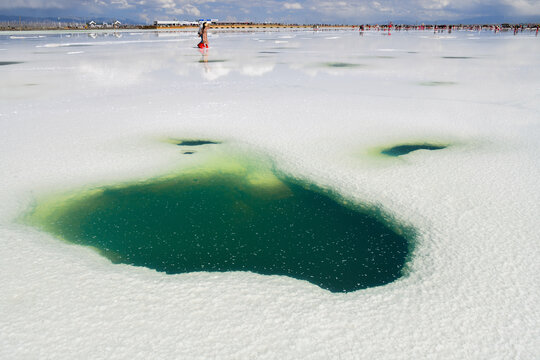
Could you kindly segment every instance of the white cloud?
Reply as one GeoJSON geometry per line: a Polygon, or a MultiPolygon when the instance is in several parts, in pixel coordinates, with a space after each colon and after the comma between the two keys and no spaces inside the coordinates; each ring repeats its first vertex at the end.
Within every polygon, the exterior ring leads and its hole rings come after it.
{"type": "Polygon", "coordinates": [[[374,9],[381,12],[391,12],[395,9],[393,7],[386,5],[384,5],[377,1],[373,1],[371,4],[374,9]]]}
{"type": "Polygon", "coordinates": [[[418,4],[424,9],[441,9],[446,8],[450,4],[450,0],[423,0],[418,4]]]}
{"type": "Polygon", "coordinates": [[[151,2],[154,3],[155,1],[155,6],[156,6],[167,9],[172,9],[176,8],[176,2],[173,0],[156,0],[151,2]]]}
{"type": "Polygon", "coordinates": [[[139,18],[143,20],[147,23],[150,23],[151,21],[149,15],[145,13],[141,13],[140,15],[139,13],[139,18]]]}
{"type": "Polygon", "coordinates": [[[201,16],[201,12],[199,8],[193,4],[202,4],[214,2],[216,0],[147,0],[142,0],[146,3],[144,7],[147,12],[155,14],[180,15],[186,15],[198,17],[201,16]]]}
{"type": "Polygon", "coordinates": [[[195,16],[200,16],[201,14],[200,10],[196,7],[190,4],[188,4],[183,7],[183,8],[187,14],[195,16]]]}
{"type": "Polygon", "coordinates": [[[55,0],[46,2],[42,0],[9,0],[5,1],[0,1],[0,8],[5,9],[17,8],[40,9],[44,8],[45,9],[60,9],[68,7],[72,5],[72,2],[68,0],[55,0]]]}
{"type": "Polygon", "coordinates": [[[64,14],[86,16],[90,14],[105,16],[152,19],[181,17],[187,20],[203,16],[224,19],[232,19],[258,21],[268,20],[281,21],[285,19],[292,21],[333,22],[338,23],[342,21],[353,23],[396,20],[421,21],[448,21],[485,16],[502,21],[511,16],[517,19],[521,17],[531,17],[540,15],[540,0],[336,0],[213,0],[0,0],[0,10],[17,9],[17,15],[34,15],[36,10],[48,10],[49,14],[64,14]]]}
{"type": "Polygon", "coordinates": [[[540,15],[540,0],[503,0],[504,4],[514,9],[517,13],[525,15],[540,15]]]}
{"type": "Polygon", "coordinates": [[[118,8],[122,9],[131,8],[135,6],[136,5],[130,4],[129,4],[127,0],[112,0],[111,3],[112,5],[116,5],[118,8]]]}
{"type": "Polygon", "coordinates": [[[299,3],[297,2],[293,3],[289,3],[285,2],[284,4],[283,2],[283,7],[288,10],[299,10],[303,9],[303,6],[299,3]]]}

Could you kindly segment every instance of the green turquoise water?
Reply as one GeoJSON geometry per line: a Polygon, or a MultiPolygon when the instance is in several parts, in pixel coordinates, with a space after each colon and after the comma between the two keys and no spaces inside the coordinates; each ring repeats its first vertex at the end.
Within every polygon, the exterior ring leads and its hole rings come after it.
{"type": "Polygon", "coordinates": [[[389,156],[395,157],[408,154],[409,153],[418,150],[438,150],[446,148],[447,146],[436,145],[428,144],[408,144],[406,145],[400,145],[385,149],[380,152],[383,154],[389,156]]]}
{"type": "Polygon", "coordinates": [[[184,146],[197,146],[209,144],[219,144],[219,142],[212,141],[208,140],[179,140],[177,144],[177,145],[184,146]]]}
{"type": "Polygon", "coordinates": [[[11,65],[20,64],[24,62],[16,61],[0,61],[0,66],[4,66],[11,65]]]}
{"type": "Polygon", "coordinates": [[[351,68],[363,66],[360,64],[347,63],[339,62],[327,62],[329,63],[324,63],[324,66],[338,68],[351,68]]]}
{"type": "Polygon", "coordinates": [[[169,178],[128,185],[100,189],[61,201],[53,201],[37,207],[31,216],[45,230],[72,243],[94,247],[114,262],[146,267],[170,274],[204,271],[214,272],[245,271],[268,275],[284,275],[310,282],[332,292],[346,292],[389,283],[400,277],[408,254],[409,244],[406,238],[395,231],[393,226],[382,221],[377,212],[361,211],[343,204],[321,191],[286,178],[278,178],[271,172],[250,172],[240,167],[231,171],[193,171],[169,178]]]}

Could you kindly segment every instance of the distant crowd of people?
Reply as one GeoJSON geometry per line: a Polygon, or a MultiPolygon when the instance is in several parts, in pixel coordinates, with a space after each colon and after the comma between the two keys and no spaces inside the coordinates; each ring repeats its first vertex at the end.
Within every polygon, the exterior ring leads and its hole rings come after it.
{"type": "MultiPolygon", "coordinates": [[[[508,24],[494,25],[427,25],[423,24],[419,25],[395,25],[392,23],[381,25],[360,25],[358,26],[361,36],[364,31],[381,31],[386,32],[390,35],[392,30],[395,31],[432,31],[435,33],[442,33],[446,32],[450,33],[455,30],[466,31],[492,31],[496,33],[503,32],[513,31],[514,35],[526,31],[535,32],[537,37],[540,29],[540,24],[518,24],[512,25],[508,24]]],[[[200,36],[201,40],[197,46],[201,49],[206,49],[209,47],[208,40],[208,36],[209,22],[202,22],[199,27],[198,35],[200,36]]],[[[318,26],[313,26],[314,30],[318,30],[318,26]]]]}
{"type": "Polygon", "coordinates": [[[417,25],[394,25],[391,23],[383,25],[359,25],[359,31],[384,31],[390,32],[391,30],[398,31],[432,31],[435,33],[439,33],[446,32],[450,33],[454,30],[483,31],[503,32],[513,31],[514,35],[526,31],[535,32],[537,36],[540,28],[540,24],[520,24],[512,25],[508,24],[494,25],[423,25],[425,24],[417,25]]]}

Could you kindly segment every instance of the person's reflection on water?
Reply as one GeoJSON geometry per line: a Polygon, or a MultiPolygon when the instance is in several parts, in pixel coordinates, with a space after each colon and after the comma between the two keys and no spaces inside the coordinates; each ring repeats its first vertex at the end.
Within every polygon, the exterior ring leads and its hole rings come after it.
{"type": "Polygon", "coordinates": [[[203,63],[206,74],[210,72],[210,68],[208,64],[208,52],[209,50],[205,48],[205,49],[200,48],[199,50],[201,54],[201,60],[198,62],[203,63]]]}

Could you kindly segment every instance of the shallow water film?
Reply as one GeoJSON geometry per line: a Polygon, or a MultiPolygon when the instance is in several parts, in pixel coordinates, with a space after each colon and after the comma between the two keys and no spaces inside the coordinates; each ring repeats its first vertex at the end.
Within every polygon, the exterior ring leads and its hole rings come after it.
{"type": "Polygon", "coordinates": [[[344,206],[323,193],[287,179],[279,179],[271,174],[261,176],[227,173],[208,174],[203,172],[140,184],[103,189],[63,204],[43,218],[42,223],[46,230],[70,242],[94,247],[114,262],[146,267],[171,274],[201,271],[248,271],[268,275],[284,275],[308,281],[332,292],[347,292],[388,283],[400,277],[408,252],[408,242],[373,215],[344,206]]]}

